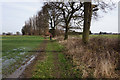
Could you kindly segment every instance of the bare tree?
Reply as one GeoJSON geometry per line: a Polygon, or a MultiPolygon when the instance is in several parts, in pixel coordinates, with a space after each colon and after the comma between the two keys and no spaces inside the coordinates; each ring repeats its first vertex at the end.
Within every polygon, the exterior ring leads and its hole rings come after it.
{"type": "Polygon", "coordinates": [[[47,8],[46,10],[48,11],[49,19],[50,28],[52,28],[50,30],[53,36],[54,38],[55,36],[55,31],[56,27],[63,19],[61,17],[61,13],[59,9],[55,8],[56,7],[54,2],[46,2],[45,5],[47,8]]]}
{"type": "Polygon", "coordinates": [[[69,29],[73,27],[73,23],[77,24],[80,29],[82,29],[81,26],[85,26],[83,28],[83,42],[86,43],[88,42],[89,37],[90,27],[91,19],[94,18],[92,19],[97,19],[98,17],[98,13],[97,11],[98,9],[104,12],[106,12],[112,9],[113,9],[114,4],[111,2],[112,3],[107,3],[104,1],[98,1],[94,2],[91,3],[91,2],[86,3],[82,2],[64,2],[66,3],[60,2],[53,2],[45,3],[41,10],[33,17],[31,18],[26,22],[25,23],[24,28],[23,26],[22,33],[25,35],[34,35],[36,34],[41,35],[45,35],[48,31],[49,27],[49,23],[52,30],[53,28],[53,36],[55,35],[54,31],[57,25],[60,24],[58,25],[63,25],[63,28],[65,28],[65,32],[64,39],[67,39],[68,37],[68,33],[69,29]],[[94,3],[95,5],[92,4],[94,3]]]}
{"type": "Polygon", "coordinates": [[[56,4],[56,8],[57,8],[61,10],[64,21],[65,25],[65,35],[64,39],[66,40],[68,37],[69,24],[71,20],[73,17],[74,15],[75,17],[75,13],[81,9],[82,6],[83,8],[83,5],[80,1],[79,3],[71,2],[63,3],[61,2],[56,4]]]}
{"type": "Polygon", "coordinates": [[[108,2],[102,1],[95,1],[97,2],[92,2],[98,5],[92,5],[92,3],[88,3],[86,5],[87,6],[86,8],[84,3],[85,2],[67,2],[63,3],[61,2],[55,3],[56,8],[60,9],[61,10],[65,25],[64,28],[65,26],[65,35],[64,39],[67,39],[68,37],[68,31],[70,27],[69,27],[70,25],[70,23],[73,19],[76,23],[77,24],[81,26],[83,25],[83,21],[84,21],[83,35],[83,41],[86,42],[87,42],[89,38],[88,35],[89,37],[89,31],[90,33],[89,28],[90,30],[91,17],[95,19],[99,18],[98,17],[97,9],[98,11],[98,9],[104,12],[106,12],[112,9],[113,9],[114,3],[112,2],[106,3],[108,2]],[[85,19],[89,21],[85,22],[84,19],[86,18],[85,17],[89,19],[85,19]],[[84,15],[85,12],[87,15],[84,15]],[[87,27],[84,26],[86,25],[87,27]]]}
{"type": "Polygon", "coordinates": [[[83,34],[83,38],[82,38],[84,43],[86,43],[84,44],[88,43],[90,30],[91,19],[93,15],[94,20],[95,19],[99,18],[98,17],[98,15],[96,11],[99,9],[104,12],[106,13],[107,11],[112,10],[115,6],[116,5],[112,2],[109,2],[109,4],[103,1],[98,2],[100,1],[95,2],[98,4],[96,5],[92,5],[92,4],[91,0],[90,2],[85,2],[84,5],[84,23],[83,34]]]}

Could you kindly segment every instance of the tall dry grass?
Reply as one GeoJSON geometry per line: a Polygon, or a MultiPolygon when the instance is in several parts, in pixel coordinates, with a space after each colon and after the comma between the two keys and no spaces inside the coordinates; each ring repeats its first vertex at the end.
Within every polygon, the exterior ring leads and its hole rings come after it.
{"type": "Polygon", "coordinates": [[[60,37],[58,38],[59,42],[60,43],[65,46],[67,51],[66,50],[66,55],[67,55],[71,57],[73,61],[73,66],[74,64],[75,68],[80,70],[81,72],[82,70],[82,77],[85,78],[117,78],[119,77],[120,79],[120,69],[119,71],[120,65],[120,49],[119,45],[120,46],[119,42],[120,42],[118,39],[114,39],[99,37],[91,38],[88,44],[86,45],[83,44],[81,38],[73,37],[69,38],[69,39],[64,41],[62,37],[60,37]]]}

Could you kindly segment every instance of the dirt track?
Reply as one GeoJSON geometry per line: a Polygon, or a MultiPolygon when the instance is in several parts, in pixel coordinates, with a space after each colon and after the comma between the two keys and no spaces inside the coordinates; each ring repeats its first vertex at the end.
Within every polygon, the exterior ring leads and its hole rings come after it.
{"type": "MultiPolygon", "coordinates": [[[[51,60],[53,61],[49,64],[53,65],[51,68],[50,65],[48,67],[49,62],[47,65],[46,63],[44,67],[48,66],[47,70],[48,69],[51,69],[50,73],[53,79],[54,78],[59,78],[68,77],[72,77],[71,73],[72,74],[70,66],[67,65],[71,63],[68,62],[67,63],[63,54],[62,55],[63,51],[58,49],[61,47],[55,45],[54,41],[44,40],[43,42],[36,51],[33,51],[35,55],[35,58],[34,59],[30,61],[30,64],[26,66],[24,70],[22,72],[18,71],[18,72],[13,74],[12,77],[8,77],[11,78],[33,78],[33,74],[36,70],[36,66],[39,65],[39,61],[42,62],[46,62],[47,59],[48,61],[51,60]],[[62,58],[60,57],[61,55],[62,57],[62,58]],[[50,57],[51,56],[53,57],[50,57]],[[49,59],[48,58],[49,56],[49,59]],[[20,75],[17,75],[18,74],[20,75]]],[[[44,73],[42,73],[48,76],[50,75],[47,73],[48,72],[43,70],[44,73]]],[[[38,67],[38,71],[39,69],[41,70],[43,69],[39,68],[38,67]]],[[[39,75],[41,76],[42,74],[38,74],[39,77],[39,75]]],[[[46,71],[46,68],[45,69],[46,71]]]]}
{"type": "MultiPolygon", "coordinates": [[[[37,52],[36,58],[32,61],[30,65],[28,65],[20,77],[21,78],[32,78],[32,73],[35,67],[35,65],[36,65],[38,60],[43,61],[45,58],[46,53],[44,52],[37,52]]],[[[46,40],[44,40],[44,41],[40,46],[38,49],[40,51],[45,51],[46,47],[48,41],[46,40]]]]}

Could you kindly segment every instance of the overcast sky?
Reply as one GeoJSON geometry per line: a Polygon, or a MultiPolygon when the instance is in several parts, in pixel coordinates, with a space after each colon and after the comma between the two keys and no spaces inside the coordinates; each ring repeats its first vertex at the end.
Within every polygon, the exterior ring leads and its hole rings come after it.
{"type": "Polygon", "coordinates": [[[21,29],[23,26],[26,20],[27,20],[34,15],[37,14],[37,13],[41,8],[43,4],[42,2],[10,2],[6,3],[3,3],[2,6],[2,32],[12,32],[21,31],[21,29]]]}
{"type": "Polygon", "coordinates": [[[92,32],[101,32],[99,31],[108,32],[114,32],[114,33],[118,32],[118,5],[117,3],[117,7],[111,11],[107,12],[109,13],[104,13],[98,14],[102,17],[97,19],[99,20],[98,21],[92,20],[91,29],[92,32]]]}
{"type": "MultiPolygon", "coordinates": [[[[23,2],[19,0],[11,0],[12,1],[14,2],[10,2],[10,0],[9,0],[7,1],[9,2],[1,2],[0,4],[0,8],[1,12],[0,10],[1,13],[0,14],[2,18],[1,17],[0,22],[1,23],[2,21],[2,25],[0,23],[0,27],[1,25],[2,27],[2,32],[13,32],[15,33],[17,31],[21,31],[23,24],[24,26],[25,21],[29,19],[29,17],[31,17],[36,14],[37,14],[37,13],[41,8],[43,5],[43,1],[41,0],[42,1],[36,0],[24,0],[23,2]]],[[[91,29],[92,32],[98,32],[102,31],[109,32],[118,32],[118,6],[117,4],[117,8],[116,8],[113,10],[107,13],[105,13],[99,14],[104,17],[98,19],[98,21],[92,20],[91,29]]]]}

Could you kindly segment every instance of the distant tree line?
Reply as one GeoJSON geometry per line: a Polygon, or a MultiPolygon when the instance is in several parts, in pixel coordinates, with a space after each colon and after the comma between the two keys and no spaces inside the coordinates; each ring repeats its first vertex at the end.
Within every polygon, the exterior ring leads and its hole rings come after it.
{"type": "Polygon", "coordinates": [[[3,32],[2,35],[20,35],[22,34],[19,32],[17,32],[14,34],[11,32],[5,32],[7,33],[3,32]]]}

